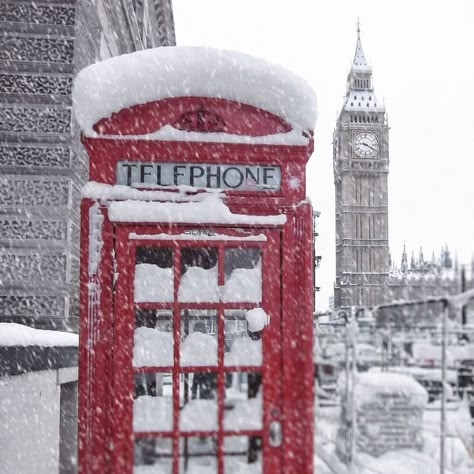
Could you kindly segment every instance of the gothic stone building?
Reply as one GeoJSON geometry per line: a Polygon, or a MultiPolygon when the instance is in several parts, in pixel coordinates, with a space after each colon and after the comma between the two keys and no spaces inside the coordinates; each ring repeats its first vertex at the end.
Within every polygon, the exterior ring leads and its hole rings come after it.
{"type": "Polygon", "coordinates": [[[347,87],[345,101],[337,122],[333,140],[333,159],[336,200],[336,261],[335,304],[336,308],[375,304],[383,300],[390,268],[388,233],[388,204],[387,181],[389,165],[388,127],[384,107],[375,96],[372,80],[372,71],[365,58],[358,33],[355,57],[347,79],[347,87]]]}
{"type": "Polygon", "coordinates": [[[88,174],[87,157],[79,141],[78,129],[71,115],[71,86],[75,74],[87,65],[105,58],[146,48],[175,44],[174,25],[170,0],[0,0],[0,19],[2,34],[0,38],[0,254],[0,322],[18,322],[44,328],[76,328],[78,313],[79,233],[79,211],[80,189],[88,174]]]}
{"type": "MultiPolygon", "coordinates": [[[[402,264],[398,269],[391,266],[388,235],[388,190],[387,181],[389,169],[389,130],[385,108],[375,96],[372,78],[372,70],[365,57],[358,32],[355,55],[347,80],[347,86],[344,104],[338,118],[333,139],[333,164],[335,188],[336,254],[336,275],[334,295],[334,306],[336,310],[358,307],[371,307],[396,301],[413,301],[433,296],[442,296],[457,293],[474,285],[474,279],[470,277],[461,285],[461,271],[455,271],[448,249],[443,249],[440,257],[429,262],[425,261],[421,252],[417,263],[412,257],[412,264],[408,266],[406,254],[402,257],[402,264]]],[[[411,309],[403,308],[404,312],[415,318],[429,320],[439,313],[441,305],[434,304],[429,307],[415,306],[411,309]]],[[[389,311],[395,315],[401,316],[402,310],[398,308],[389,311]]]]}

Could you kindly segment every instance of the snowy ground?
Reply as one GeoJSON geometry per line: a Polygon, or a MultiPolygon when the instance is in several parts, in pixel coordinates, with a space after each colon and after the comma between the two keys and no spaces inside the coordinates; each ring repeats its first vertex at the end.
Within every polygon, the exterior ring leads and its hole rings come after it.
{"type": "MultiPolygon", "coordinates": [[[[336,434],[339,422],[340,406],[320,406],[316,402],[315,411],[315,454],[314,461],[315,473],[324,474],[439,474],[440,432],[440,416],[441,412],[439,403],[431,403],[424,412],[423,425],[424,448],[422,452],[414,450],[403,450],[388,452],[378,458],[373,457],[365,453],[357,453],[351,470],[339,460],[335,454],[335,444],[336,434]]],[[[463,402],[449,404],[447,412],[445,474],[474,474],[474,430],[471,426],[468,406],[463,402]]]]}

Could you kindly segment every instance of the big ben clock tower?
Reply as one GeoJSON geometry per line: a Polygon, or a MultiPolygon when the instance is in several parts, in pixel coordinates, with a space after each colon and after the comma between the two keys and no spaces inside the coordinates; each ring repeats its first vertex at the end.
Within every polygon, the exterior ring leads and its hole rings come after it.
{"type": "Polygon", "coordinates": [[[372,82],[372,70],[364,55],[358,29],[357,43],[354,59],[347,80],[347,87],[344,105],[339,115],[333,138],[333,163],[336,200],[336,263],[335,308],[345,308],[380,304],[386,300],[388,288],[386,284],[390,265],[388,234],[388,189],[387,182],[389,167],[389,159],[388,126],[386,120],[385,107],[376,98],[372,82]]]}

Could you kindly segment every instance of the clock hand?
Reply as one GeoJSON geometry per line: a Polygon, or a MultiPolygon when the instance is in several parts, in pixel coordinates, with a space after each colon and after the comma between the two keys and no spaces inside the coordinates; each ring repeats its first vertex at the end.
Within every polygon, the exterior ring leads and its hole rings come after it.
{"type": "Polygon", "coordinates": [[[377,150],[367,143],[363,142],[361,142],[361,144],[368,147],[374,151],[378,151],[377,150]]]}

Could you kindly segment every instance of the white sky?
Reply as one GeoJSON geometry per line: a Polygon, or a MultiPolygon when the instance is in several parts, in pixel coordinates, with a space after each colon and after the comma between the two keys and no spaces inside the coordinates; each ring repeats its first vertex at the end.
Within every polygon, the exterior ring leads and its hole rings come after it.
{"type": "Polygon", "coordinates": [[[315,131],[315,151],[308,165],[307,193],[316,209],[321,211],[318,227],[317,253],[323,256],[322,265],[317,274],[317,285],[323,287],[316,307],[326,309],[333,285],[335,261],[334,238],[334,191],[332,165],[332,134],[345,92],[346,78],[355,52],[357,17],[360,21],[362,43],[366,59],[372,64],[375,92],[378,98],[385,101],[390,128],[389,230],[392,258],[398,263],[405,241],[409,256],[422,245],[426,259],[446,244],[457,254],[461,263],[469,263],[474,252],[474,151],[474,0],[330,0],[199,0],[173,0],[177,44],[209,46],[245,52],[282,65],[306,79],[318,94],[319,116],[315,131]]]}

